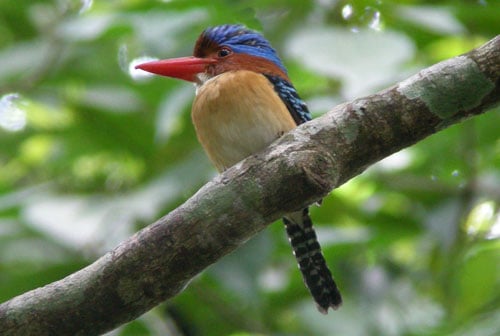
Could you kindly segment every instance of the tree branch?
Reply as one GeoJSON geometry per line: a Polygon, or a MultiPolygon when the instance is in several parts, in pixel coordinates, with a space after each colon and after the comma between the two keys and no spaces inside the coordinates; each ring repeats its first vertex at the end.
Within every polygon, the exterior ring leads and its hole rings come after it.
{"type": "Polygon", "coordinates": [[[466,54],[437,64],[400,83],[377,94],[340,105],[325,115],[301,126],[284,136],[264,151],[241,162],[209,182],[181,206],[125,241],[91,265],[61,280],[18,296],[0,305],[0,335],[83,335],[103,333],[136,318],[156,305],[182,291],[194,276],[226,254],[230,252],[285,213],[302,208],[325,196],[332,190],[365,170],[369,165],[446,127],[467,118],[484,112],[500,102],[500,35],[486,44],[466,54]]]}

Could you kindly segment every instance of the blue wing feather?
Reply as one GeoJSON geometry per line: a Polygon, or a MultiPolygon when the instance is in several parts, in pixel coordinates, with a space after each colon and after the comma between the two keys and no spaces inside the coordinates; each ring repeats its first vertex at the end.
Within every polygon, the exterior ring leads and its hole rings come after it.
{"type": "Polygon", "coordinates": [[[312,119],[311,115],[305,103],[299,96],[297,92],[293,86],[290,82],[278,76],[269,75],[265,75],[268,79],[273,85],[275,90],[286,106],[293,118],[297,125],[299,125],[312,119]]]}

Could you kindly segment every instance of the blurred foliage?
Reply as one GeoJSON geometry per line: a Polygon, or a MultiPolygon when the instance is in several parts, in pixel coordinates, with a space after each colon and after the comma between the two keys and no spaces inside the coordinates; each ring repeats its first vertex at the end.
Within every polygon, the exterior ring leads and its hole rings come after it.
{"type": "MultiPolygon", "coordinates": [[[[179,205],[215,174],[196,141],[189,113],[193,90],[190,84],[169,79],[146,76],[132,66],[149,57],[167,58],[190,54],[196,37],[208,25],[239,22],[264,32],[281,54],[297,88],[316,116],[345,100],[376,92],[435,62],[463,53],[493,37],[500,31],[500,2],[491,0],[433,1],[416,0],[306,1],[162,1],[23,0],[0,2],[0,302],[63,277],[91,262],[125,238],[179,205]]],[[[281,224],[275,223],[244,246],[203,272],[181,295],[117,330],[112,335],[474,335],[495,335],[500,329],[500,141],[498,130],[500,115],[497,110],[456,125],[382,161],[334,192],[312,213],[327,259],[345,296],[343,308],[326,316],[317,313],[299,275],[281,224]]]]}

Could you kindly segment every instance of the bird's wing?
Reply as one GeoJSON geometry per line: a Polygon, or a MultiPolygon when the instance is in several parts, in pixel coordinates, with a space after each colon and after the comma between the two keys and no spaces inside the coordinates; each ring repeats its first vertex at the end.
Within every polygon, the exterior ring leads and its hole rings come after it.
{"type": "Polygon", "coordinates": [[[278,76],[272,75],[265,75],[268,79],[273,85],[274,89],[278,95],[285,104],[288,110],[292,116],[297,125],[299,125],[312,119],[309,111],[306,104],[299,96],[297,92],[291,83],[284,79],[278,76]]]}

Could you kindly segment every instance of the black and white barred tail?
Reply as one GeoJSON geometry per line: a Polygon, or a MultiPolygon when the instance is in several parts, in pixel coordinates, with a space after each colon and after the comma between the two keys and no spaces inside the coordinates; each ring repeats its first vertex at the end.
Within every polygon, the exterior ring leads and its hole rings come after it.
{"type": "Polygon", "coordinates": [[[308,207],[304,210],[288,214],[283,219],[290,242],[305,283],[316,303],[319,311],[324,314],[327,314],[329,308],[337,309],[341,305],[342,301],[341,295],[327,265],[323,255],[315,232],[312,226],[312,222],[309,216],[308,207]]]}

